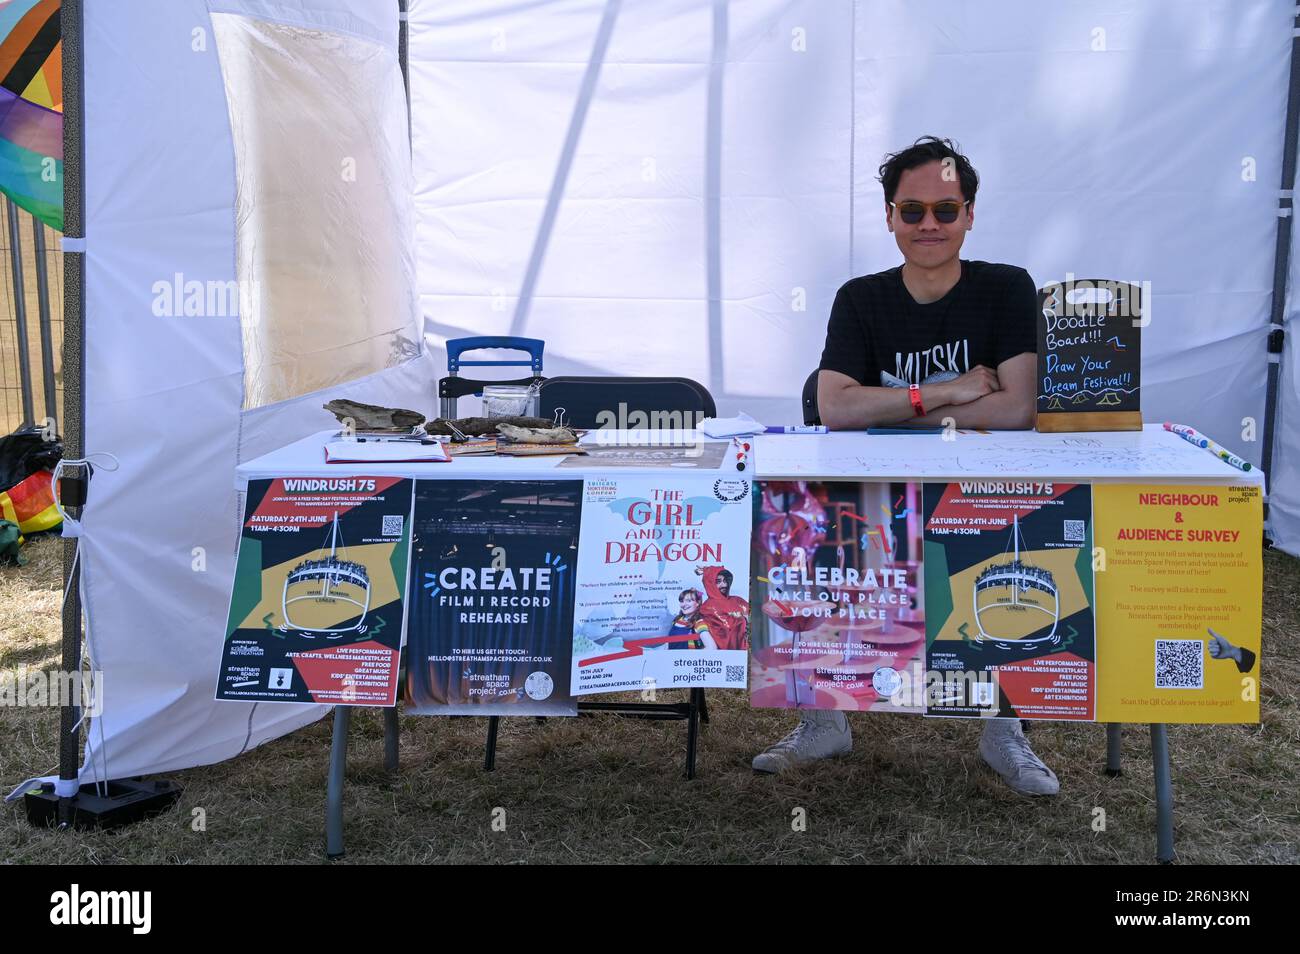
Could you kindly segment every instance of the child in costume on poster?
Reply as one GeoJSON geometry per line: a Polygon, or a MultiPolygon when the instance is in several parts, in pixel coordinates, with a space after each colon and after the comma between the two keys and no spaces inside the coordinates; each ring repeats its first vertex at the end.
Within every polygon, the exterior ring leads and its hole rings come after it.
{"type": "MultiPolygon", "coordinates": [[[[903,265],[850,280],[839,289],[832,308],[818,379],[817,402],[822,423],[835,431],[909,422],[962,428],[1027,429],[1033,425],[1036,401],[1037,289],[1028,272],[1016,266],[960,259],[965,233],[973,228],[978,174],[950,140],[927,136],[885,159],[878,171],[884,194],[885,223],[904,258],[903,265]]],[[[774,773],[849,752],[853,744],[845,713],[837,710],[804,710],[797,728],[753,760],[754,771],[774,773]]],[[[986,761],[1013,789],[1026,794],[1053,795],[1060,789],[1055,775],[1031,750],[1018,719],[987,719],[978,750],[986,761]]]]}

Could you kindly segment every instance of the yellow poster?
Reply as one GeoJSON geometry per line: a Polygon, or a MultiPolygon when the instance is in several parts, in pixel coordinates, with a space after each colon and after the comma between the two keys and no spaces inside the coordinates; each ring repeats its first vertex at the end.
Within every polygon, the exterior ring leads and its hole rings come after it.
{"type": "Polygon", "coordinates": [[[1259,660],[1262,623],[1262,491],[1258,486],[1136,485],[1095,484],[1094,490],[1097,650],[1097,721],[1109,722],[1164,723],[1243,723],[1259,721],[1259,660]]]}

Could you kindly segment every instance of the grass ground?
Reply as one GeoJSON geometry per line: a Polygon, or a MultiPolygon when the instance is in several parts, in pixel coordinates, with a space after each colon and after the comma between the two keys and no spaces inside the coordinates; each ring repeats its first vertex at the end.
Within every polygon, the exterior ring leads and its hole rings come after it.
{"type": "MultiPolygon", "coordinates": [[[[354,720],[345,798],[348,863],[894,862],[1147,863],[1153,859],[1155,811],[1149,737],[1144,726],[1124,727],[1125,775],[1111,780],[1102,773],[1106,737],[1101,725],[1035,724],[1029,737],[1062,780],[1060,797],[1037,801],[1016,796],[985,768],[976,751],[978,727],[957,721],[886,715],[855,717],[853,756],[786,778],[757,777],[747,767],[753,754],[789,729],[790,714],[749,708],[743,692],[711,692],[712,723],[703,732],[697,781],[683,780],[684,723],[652,724],[613,717],[503,721],[495,773],[481,771],[484,719],[401,718],[402,769],[394,778],[384,773],[380,712],[361,710],[354,720]],[[1098,807],[1105,811],[1105,831],[1094,830],[1098,807]],[[803,809],[806,830],[795,830],[796,809],[803,809]]],[[[326,719],[232,761],[171,774],[185,789],[178,809],[117,833],[61,833],[28,827],[20,803],[0,809],[0,861],[36,863],[313,863],[323,860],[323,825],[330,724],[326,719]]],[[[1262,718],[1260,726],[1171,726],[1178,855],[1182,863],[1300,863],[1300,562],[1276,551],[1266,554],[1262,718]]],[[[58,667],[61,541],[34,540],[27,568],[0,570],[0,669],[58,667]]],[[[0,712],[0,780],[6,791],[27,775],[48,769],[56,751],[57,710],[2,708],[0,712]]]]}

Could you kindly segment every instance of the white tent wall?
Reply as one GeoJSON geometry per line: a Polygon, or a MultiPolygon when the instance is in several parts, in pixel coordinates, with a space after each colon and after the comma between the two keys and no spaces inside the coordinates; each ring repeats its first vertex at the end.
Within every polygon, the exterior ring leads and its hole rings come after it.
{"type": "MultiPolygon", "coordinates": [[[[389,267],[406,276],[406,288],[395,288],[396,324],[416,326],[409,225],[409,144],[397,51],[398,16],[393,0],[84,0],[86,222],[85,445],[88,452],[111,452],[122,461],[118,472],[98,471],[92,485],[81,549],[89,646],[103,677],[104,711],[90,733],[83,781],[103,774],[116,778],[219,761],[322,716],[325,707],[213,702],[239,531],[239,502],[232,484],[237,463],[331,423],[321,403],[337,395],[434,410],[433,369],[425,355],[354,381],[243,412],[246,389],[239,317],[158,315],[158,284],[198,282],[209,288],[248,277],[237,239],[238,190],[250,186],[248,169],[237,170],[236,155],[250,156],[249,141],[235,143],[213,20],[228,13],[317,30],[326,55],[360,41],[389,64],[381,88],[357,89],[347,111],[382,110],[370,135],[403,161],[384,173],[399,201],[387,221],[368,223],[368,230],[326,237],[365,262],[378,234],[401,237],[389,267]]],[[[300,238],[303,272],[310,270],[320,238],[307,213],[300,238]]],[[[328,180],[320,185],[321,206],[338,211],[331,188],[328,180]]],[[[316,313],[303,317],[346,325],[347,316],[316,313]]],[[[250,106],[270,111],[282,105],[272,98],[250,106]]],[[[258,321],[285,320],[262,309],[258,321]]],[[[294,262],[281,259],[277,267],[292,273],[294,262]]],[[[257,214],[282,215],[268,203],[257,214]]],[[[332,114],[322,106],[319,126],[332,114]]]]}
{"type": "Polygon", "coordinates": [[[800,386],[819,360],[830,303],[843,281],[902,260],[885,226],[876,168],[883,155],[929,132],[957,139],[982,174],[975,228],[962,252],[966,257],[1023,264],[1041,285],[1067,275],[1150,281],[1152,322],[1144,334],[1144,416],[1189,422],[1259,463],[1263,430],[1265,348],[1294,3],[1280,0],[1142,0],[970,3],[959,0],[662,0],[653,4],[600,0],[412,0],[410,60],[420,291],[432,349],[462,334],[527,334],[547,340],[546,373],[681,374],[705,383],[724,414],[743,409],[772,422],[797,422],[800,386]],[[1246,418],[1257,422],[1255,443],[1241,438],[1246,418]]]}
{"type": "MultiPolygon", "coordinates": [[[[741,409],[774,420],[797,420],[799,385],[818,361],[830,302],[843,280],[898,263],[873,172],[882,155],[927,132],[955,137],[973,158],[984,180],[966,256],[1022,263],[1040,284],[1066,275],[1151,281],[1153,320],[1146,334],[1145,417],[1188,421],[1259,462],[1259,446],[1239,438],[1246,418],[1262,423],[1267,323],[1293,4],[1282,0],[962,3],[957,0],[659,0],[650,4],[609,0],[411,0],[409,56],[415,178],[389,184],[410,194],[425,353],[367,376],[248,411],[240,321],[225,317],[158,317],[156,285],[177,276],[220,285],[240,278],[238,153],[213,26],[214,14],[234,14],[379,44],[396,74],[396,0],[85,0],[86,450],[116,453],[123,467],[95,477],[81,545],[90,647],[104,676],[105,710],[91,734],[84,777],[153,773],[224,759],[321,716],[323,707],[212,703],[238,532],[234,465],[328,422],[318,405],[340,394],[431,411],[447,337],[514,333],[547,339],[547,373],[678,374],[705,382],[726,414],[741,409]]],[[[1293,553],[1300,544],[1300,504],[1290,495],[1300,450],[1284,423],[1295,418],[1300,373],[1290,359],[1284,370],[1273,532],[1293,553]]],[[[392,84],[348,104],[359,113],[387,103],[376,136],[394,136],[392,84]]],[[[387,234],[403,234],[405,213],[395,207],[387,234]]]]}

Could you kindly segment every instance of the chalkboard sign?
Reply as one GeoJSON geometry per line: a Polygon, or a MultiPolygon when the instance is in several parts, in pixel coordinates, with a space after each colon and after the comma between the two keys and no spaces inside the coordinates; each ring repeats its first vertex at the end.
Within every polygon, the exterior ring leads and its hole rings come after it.
{"type": "Polygon", "coordinates": [[[1143,325],[1143,288],[1137,284],[1108,280],[1071,278],[1045,286],[1039,293],[1041,315],[1038,340],[1037,430],[1052,432],[1106,430],[1141,430],[1142,424],[1140,409],[1140,335],[1143,325]]]}

